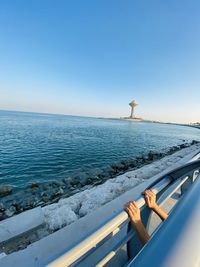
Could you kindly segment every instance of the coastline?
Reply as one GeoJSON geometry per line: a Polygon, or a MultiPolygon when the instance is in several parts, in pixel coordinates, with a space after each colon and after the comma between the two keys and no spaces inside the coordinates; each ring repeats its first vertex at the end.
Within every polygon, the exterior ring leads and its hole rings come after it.
{"type": "Polygon", "coordinates": [[[122,175],[129,171],[133,171],[146,165],[152,163],[161,159],[166,156],[173,154],[175,152],[191,146],[199,142],[194,140],[190,143],[184,143],[169,148],[165,151],[159,152],[151,151],[146,154],[133,158],[131,158],[114,163],[111,165],[101,169],[95,169],[88,173],[83,172],[78,174],[73,177],[67,177],[60,180],[56,180],[44,183],[33,182],[27,187],[22,190],[17,191],[13,191],[10,186],[1,186],[0,189],[0,221],[13,216],[22,212],[39,206],[44,207],[51,204],[56,203],[61,199],[70,197],[86,190],[91,190],[95,187],[116,178],[120,175],[122,175]]]}
{"type": "Polygon", "coordinates": [[[133,118],[133,119],[129,117],[121,117],[117,118],[113,117],[108,118],[106,117],[96,117],[99,119],[117,120],[127,121],[130,122],[134,122],[132,123],[137,122],[137,123],[139,122],[152,123],[159,124],[174,125],[187,127],[191,127],[195,128],[200,129],[200,123],[195,124],[191,123],[189,124],[188,122],[188,124],[172,122],[166,122],[151,120],[140,118],[133,118]]]}
{"type": "MultiPolygon", "coordinates": [[[[43,214],[45,223],[38,229],[34,229],[30,232],[4,243],[3,251],[7,254],[26,248],[29,245],[49,235],[62,228],[66,227],[91,213],[98,210],[99,208],[123,195],[135,187],[152,178],[158,175],[166,173],[166,171],[172,170],[187,162],[196,154],[200,152],[200,144],[199,142],[179,150],[158,160],[156,160],[149,164],[144,165],[141,167],[131,171],[128,171],[112,179],[107,180],[104,184],[97,185],[69,197],[61,199],[56,203],[44,206],[41,210],[43,214]]],[[[30,213],[26,215],[30,218],[30,213]]],[[[16,223],[17,221],[17,215],[16,217],[16,223]]]]}
{"type": "MultiPolygon", "coordinates": [[[[4,243],[2,252],[8,254],[24,249],[31,244],[50,235],[60,229],[68,226],[95,211],[96,212],[101,207],[108,203],[118,199],[130,191],[137,186],[141,185],[157,175],[163,175],[172,170],[186,163],[195,155],[200,152],[200,142],[196,142],[195,144],[185,147],[158,160],[155,160],[149,164],[147,164],[135,169],[124,173],[106,181],[105,183],[94,186],[76,194],[66,198],[62,198],[57,202],[40,208],[44,221],[42,225],[38,228],[23,234],[15,238],[4,243]]],[[[28,216],[28,220],[34,219],[34,209],[27,212],[23,212],[24,216],[28,216]]],[[[14,224],[14,216],[11,220],[14,224]]],[[[4,221],[0,222],[4,224],[4,221]]]]}

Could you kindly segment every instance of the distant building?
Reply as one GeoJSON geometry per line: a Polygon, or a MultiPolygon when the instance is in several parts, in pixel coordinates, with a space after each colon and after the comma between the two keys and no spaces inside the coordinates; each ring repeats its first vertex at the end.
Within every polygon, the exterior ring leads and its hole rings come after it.
{"type": "Polygon", "coordinates": [[[135,100],[133,100],[133,101],[128,104],[131,106],[131,112],[130,119],[132,119],[136,118],[134,115],[135,107],[138,106],[138,102],[137,104],[135,100]]]}

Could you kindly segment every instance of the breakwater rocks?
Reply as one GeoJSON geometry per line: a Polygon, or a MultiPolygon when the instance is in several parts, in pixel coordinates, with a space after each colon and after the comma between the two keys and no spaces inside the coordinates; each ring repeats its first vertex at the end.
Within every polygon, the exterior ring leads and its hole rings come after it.
{"type": "Polygon", "coordinates": [[[136,169],[148,164],[152,163],[153,161],[158,160],[179,150],[188,147],[200,142],[194,140],[189,143],[184,143],[180,145],[174,146],[163,152],[159,152],[151,151],[146,154],[139,157],[123,160],[101,169],[94,169],[88,172],[77,173],[73,176],[64,178],[58,181],[50,181],[45,183],[33,182],[26,188],[22,190],[18,190],[7,185],[0,186],[0,220],[7,218],[24,211],[38,206],[44,206],[53,203],[57,202],[61,198],[65,198],[70,196],[76,193],[92,187],[96,185],[104,183],[107,179],[113,178],[128,171],[136,169]]]}

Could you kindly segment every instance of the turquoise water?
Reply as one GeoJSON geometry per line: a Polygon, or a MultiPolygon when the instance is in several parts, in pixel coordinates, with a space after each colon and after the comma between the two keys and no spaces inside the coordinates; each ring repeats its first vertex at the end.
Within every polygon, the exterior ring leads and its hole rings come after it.
{"type": "Polygon", "coordinates": [[[77,173],[89,171],[96,168],[102,168],[119,161],[125,159],[133,158],[145,154],[151,150],[161,152],[171,146],[183,143],[183,141],[200,140],[200,133],[198,129],[173,125],[158,124],[152,123],[134,123],[126,121],[70,116],[1,111],[0,112],[0,184],[10,184],[17,187],[24,187],[32,181],[39,181],[43,182],[51,180],[61,179],[77,173]]]}

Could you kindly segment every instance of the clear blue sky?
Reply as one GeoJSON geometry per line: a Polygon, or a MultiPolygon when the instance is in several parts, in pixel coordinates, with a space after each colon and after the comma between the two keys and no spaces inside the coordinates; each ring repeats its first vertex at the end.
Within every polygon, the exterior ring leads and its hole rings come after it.
{"type": "Polygon", "coordinates": [[[0,0],[0,109],[4,109],[81,115],[115,117],[130,115],[128,103],[135,98],[139,103],[137,115],[145,118],[165,121],[186,122],[200,121],[200,0],[187,0],[147,1],[137,0],[27,0],[0,0]]]}

